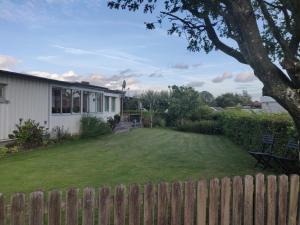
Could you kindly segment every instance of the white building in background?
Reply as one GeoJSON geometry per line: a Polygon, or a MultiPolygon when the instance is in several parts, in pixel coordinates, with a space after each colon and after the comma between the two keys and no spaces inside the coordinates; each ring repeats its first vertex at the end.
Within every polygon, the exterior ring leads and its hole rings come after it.
{"type": "Polygon", "coordinates": [[[282,113],[287,112],[276,100],[271,97],[267,96],[262,96],[261,99],[262,106],[262,110],[263,112],[274,113],[282,113]]]}
{"type": "Polygon", "coordinates": [[[80,120],[83,115],[89,115],[98,117],[105,120],[109,117],[113,117],[116,114],[120,114],[122,92],[117,90],[112,90],[103,87],[91,85],[86,82],[69,82],[61,81],[23,74],[5,71],[0,70],[0,141],[4,141],[8,139],[8,135],[13,131],[20,118],[24,120],[31,119],[37,121],[51,132],[53,128],[60,127],[72,134],[78,133],[80,128],[80,120]]]}

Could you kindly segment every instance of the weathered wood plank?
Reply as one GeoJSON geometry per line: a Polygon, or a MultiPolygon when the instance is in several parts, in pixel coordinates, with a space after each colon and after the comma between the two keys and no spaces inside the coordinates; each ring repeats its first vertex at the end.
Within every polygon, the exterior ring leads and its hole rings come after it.
{"type": "Polygon", "coordinates": [[[136,184],[134,184],[130,186],[128,200],[129,198],[129,225],[140,225],[140,209],[139,192],[139,186],[136,184]]]}
{"type": "Polygon", "coordinates": [[[125,189],[124,185],[118,185],[116,188],[115,192],[114,207],[114,224],[117,225],[125,225],[125,189]]]}
{"type": "Polygon", "coordinates": [[[149,183],[144,186],[144,225],[154,225],[154,188],[152,184],[150,183],[149,183]]]}
{"type": "Polygon", "coordinates": [[[245,176],[244,183],[245,187],[244,202],[244,225],[253,225],[254,220],[253,213],[254,195],[254,180],[252,176],[245,176]]]}
{"type": "Polygon", "coordinates": [[[220,188],[219,179],[215,178],[210,181],[210,185],[209,202],[209,225],[218,225],[219,223],[219,213],[220,195],[220,188]]]}
{"type": "Polygon", "coordinates": [[[6,223],[5,218],[6,220],[5,213],[6,215],[5,207],[5,203],[4,196],[1,192],[0,195],[0,225],[5,225],[5,221],[6,223]]]}
{"type": "Polygon", "coordinates": [[[277,200],[277,181],[276,176],[268,176],[267,179],[267,225],[275,225],[276,223],[276,218],[277,200]]]}
{"type": "Polygon", "coordinates": [[[95,192],[93,188],[85,188],[83,191],[83,209],[82,224],[85,225],[94,225],[94,200],[95,192]]]}
{"type": "Polygon", "coordinates": [[[264,225],[265,221],[264,223],[265,217],[264,218],[265,212],[265,186],[264,175],[262,174],[257,174],[256,176],[256,180],[255,189],[256,187],[255,196],[255,225],[264,225]]]}
{"type": "Polygon", "coordinates": [[[48,225],[60,225],[61,221],[61,195],[60,191],[55,190],[55,191],[50,192],[48,210],[48,225]]]}
{"type": "Polygon", "coordinates": [[[207,199],[208,195],[207,184],[206,180],[201,180],[198,182],[197,189],[197,225],[206,225],[207,215],[206,217],[207,211],[207,199]]]}
{"type": "Polygon", "coordinates": [[[232,214],[232,224],[235,225],[242,225],[243,211],[243,185],[242,178],[238,176],[237,176],[233,178],[233,195],[232,214]]]}
{"type": "Polygon", "coordinates": [[[297,223],[297,217],[299,201],[299,176],[297,175],[292,175],[290,178],[290,189],[289,204],[288,223],[288,225],[296,225],[297,223]]]}
{"type": "Polygon", "coordinates": [[[78,189],[74,188],[72,188],[67,191],[66,202],[66,225],[78,225],[78,189]]]}
{"type": "Polygon", "coordinates": [[[99,225],[109,225],[110,223],[110,190],[108,187],[104,187],[100,189],[99,202],[99,217],[98,222],[99,220],[99,225]]]}
{"type": "Polygon", "coordinates": [[[30,198],[30,219],[29,224],[32,225],[43,225],[44,223],[44,196],[43,192],[39,191],[37,192],[35,192],[31,193],[30,198]]]}
{"type": "Polygon", "coordinates": [[[25,195],[22,193],[17,193],[13,195],[11,205],[11,225],[25,225],[25,195]]]}
{"type": "Polygon", "coordinates": [[[184,209],[184,225],[192,225],[194,224],[195,210],[195,183],[192,181],[188,181],[190,182],[185,182],[185,190],[184,209]]]}
{"type": "Polygon", "coordinates": [[[181,183],[179,182],[175,182],[172,184],[171,201],[171,225],[180,225],[182,224],[181,220],[181,216],[182,198],[182,194],[181,183]]]}
{"type": "Polygon", "coordinates": [[[226,177],[221,180],[221,225],[230,225],[230,221],[231,199],[231,182],[230,178],[226,177]]]}
{"type": "Polygon", "coordinates": [[[279,178],[279,183],[278,206],[278,225],[287,225],[287,221],[288,205],[288,176],[284,175],[281,175],[279,178]]]}
{"type": "Polygon", "coordinates": [[[158,185],[158,198],[157,217],[157,225],[168,225],[168,198],[169,200],[168,194],[169,196],[168,188],[168,184],[164,182],[163,182],[158,185]]]}

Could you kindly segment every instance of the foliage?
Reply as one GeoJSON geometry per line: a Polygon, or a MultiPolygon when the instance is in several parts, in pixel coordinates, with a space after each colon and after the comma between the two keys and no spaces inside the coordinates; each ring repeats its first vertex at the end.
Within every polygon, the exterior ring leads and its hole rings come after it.
{"type": "Polygon", "coordinates": [[[142,102],[143,108],[148,109],[146,110],[160,113],[164,113],[168,108],[169,104],[169,99],[170,97],[168,92],[164,91],[157,92],[157,91],[148,90],[140,96],[140,101],[142,102]]]}
{"type": "Polygon", "coordinates": [[[262,135],[267,134],[273,134],[275,138],[275,151],[280,154],[284,150],[285,146],[290,138],[296,135],[292,119],[286,114],[270,114],[264,113],[256,114],[248,112],[236,110],[226,110],[220,114],[219,120],[222,126],[225,135],[229,137],[231,140],[249,150],[254,150],[261,145],[261,141],[262,135]]]}
{"type": "Polygon", "coordinates": [[[189,119],[193,121],[208,120],[209,120],[213,119],[215,114],[213,110],[214,109],[212,109],[208,106],[206,105],[202,105],[204,106],[201,106],[193,112],[189,119]]]}
{"type": "Polygon", "coordinates": [[[125,97],[124,99],[124,103],[123,108],[124,106],[124,111],[128,111],[132,110],[134,111],[138,110],[139,106],[139,99],[135,97],[125,97]]]}
{"type": "Polygon", "coordinates": [[[20,119],[18,125],[17,123],[16,128],[17,129],[13,130],[12,134],[9,134],[9,138],[15,140],[15,145],[21,148],[22,149],[29,149],[41,146],[43,145],[43,139],[44,137],[47,133],[47,129],[46,129],[38,123],[33,120],[29,119],[25,121],[22,120],[24,119],[20,119]]]}
{"type": "MultiPolygon", "coordinates": [[[[153,116],[152,127],[166,127],[166,118],[165,120],[166,114],[164,113],[154,113],[152,116],[153,116]]],[[[142,116],[142,120],[143,126],[147,128],[151,128],[151,115],[150,112],[143,112],[142,116]]]]}
{"type": "Polygon", "coordinates": [[[98,137],[98,136],[111,133],[112,131],[111,127],[101,119],[96,117],[88,116],[84,116],[81,118],[80,125],[81,123],[80,129],[80,133],[81,137],[85,138],[90,137],[98,137]]]}
{"type": "Polygon", "coordinates": [[[108,117],[107,121],[112,130],[113,130],[120,121],[121,119],[120,115],[116,114],[115,116],[114,114],[114,118],[110,117],[108,117]]]}
{"type": "Polygon", "coordinates": [[[202,91],[201,93],[200,91],[200,96],[202,99],[204,103],[210,106],[214,106],[215,104],[215,98],[210,92],[206,91],[202,91]]]}
{"type": "Polygon", "coordinates": [[[177,129],[180,131],[190,132],[206,134],[211,134],[209,135],[216,134],[220,134],[222,133],[222,129],[218,121],[212,120],[206,120],[196,121],[184,120],[182,124],[178,124],[177,129]]]}
{"type": "Polygon", "coordinates": [[[183,119],[188,118],[204,103],[201,100],[199,93],[191,87],[182,86],[178,86],[174,85],[171,87],[170,102],[168,113],[169,117],[173,118],[175,122],[176,120],[183,121],[183,119]]]}
{"type": "Polygon", "coordinates": [[[69,130],[65,130],[63,126],[62,127],[56,126],[56,127],[52,129],[52,134],[54,135],[53,140],[56,142],[61,142],[65,140],[67,140],[71,138],[71,134],[67,131],[69,130]]]}
{"type": "Polygon", "coordinates": [[[215,100],[217,106],[225,108],[228,107],[233,107],[239,105],[249,105],[252,103],[251,96],[245,91],[241,94],[226,93],[222,95],[217,97],[215,100]]]}

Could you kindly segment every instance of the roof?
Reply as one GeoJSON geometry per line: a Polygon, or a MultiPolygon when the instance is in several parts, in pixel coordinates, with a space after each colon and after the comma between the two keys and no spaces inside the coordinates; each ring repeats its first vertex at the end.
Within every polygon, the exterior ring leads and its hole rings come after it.
{"type": "Polygon", "coordinates": [[[23,79],[34,80],[42,81],[46,82],[68,86],[74,86],[83,88],[87,88],[97,90],[99,90],[111,93],[123,94],[123,91],[119,90],[112,90],[105,87],[94,85],[89,84],[85,82],[75,82],[63,81],[52,79],[26,74],[14,72],[2,70],[0,70],[0,76],[3,75],[10,76],[23,79]]]}

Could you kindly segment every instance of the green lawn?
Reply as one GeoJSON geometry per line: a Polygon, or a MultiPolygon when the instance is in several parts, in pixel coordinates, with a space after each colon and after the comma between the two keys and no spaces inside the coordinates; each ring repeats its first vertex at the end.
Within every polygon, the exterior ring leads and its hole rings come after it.
{"type": "Polygon", "coordinates": [[[98,139],[78,140],[29,152],[22,153],[0,160],[0,192],[8,194],[19,191],[28,192],[40,189],[47,190],[56,188],[63,189],[73,186],[81,188],[85,186],[98,187],[102,185],[110,185],[136,183],[156,182],[163,181],[182,180],[239,175],[254,174],[258,172],[254,167],[255,161],[248,155],[246,151],[237,146],[223,136],[212,136],[180,132],[164,129],[137,129],[127,133],[106,136],[98,139]]]}

